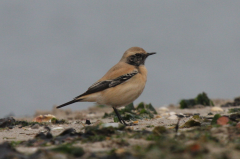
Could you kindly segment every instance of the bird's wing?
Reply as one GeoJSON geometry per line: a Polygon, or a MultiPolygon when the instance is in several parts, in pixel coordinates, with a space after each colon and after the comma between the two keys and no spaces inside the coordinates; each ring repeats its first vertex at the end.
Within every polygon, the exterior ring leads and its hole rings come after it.
{"type": "Polygon", "coordinates": [[[86,92],[74,98],[74,99],[78,99],[80,97],[94,93],[102,91],[109,88],[114,87],[125,82],[137,74],[139,72],[136,70],[134,70],[130,73],[128,73],[120,76],[111,80],[109,80],[99,81],[95,83],[91,86],[90,86],[86,92]]]}

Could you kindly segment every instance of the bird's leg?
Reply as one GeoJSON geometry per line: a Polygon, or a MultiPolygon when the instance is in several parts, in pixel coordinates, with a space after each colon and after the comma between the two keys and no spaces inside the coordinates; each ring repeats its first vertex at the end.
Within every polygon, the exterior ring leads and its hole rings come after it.
{"type": "Polygon", "coordinates": [[[114,111],[117,116],[120,123],[123,124],[122,119],[119,113],[116,108],[113,107],[114,111]]]}
{"type": "Polygon", "coordinates": [[[128,124],[126,124],[124,120],[122,118],[117,109],[113,107],[114,110],[120,122],[121,123],[125,125],[126,126],[128,126],[128,124]]]}

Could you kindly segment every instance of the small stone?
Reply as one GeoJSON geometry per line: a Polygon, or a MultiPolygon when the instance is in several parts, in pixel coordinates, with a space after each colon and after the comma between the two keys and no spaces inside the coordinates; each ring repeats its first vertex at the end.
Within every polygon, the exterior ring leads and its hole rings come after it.
{"type": "Polygon", "coordinates": [[[184,114],[180,113],[175,115],[179,118],[184,118],[186,116],[184,114]]]}
{"type": "Polygon", "coordinates": [[[51,122],[52,117],[53,118],[57,118],[53,115],[50,114],[46,115],[40,115],[34,118],[33,121],[36,122],[51,122]]]}
{"type": "Polygon", "coordinates": [[[238,113],[234,114],[232,114],[228,117],[233,121],[240,121],[240,114],[238,113]]]}
{"type": "MultiPolygon", "coordinates": [[[[99,125],[104,124],[103,121],[99,120],[98,119],[95,123],[94,122],[92,126],[96,126],[99,125]]],[[[84,126],[85,126],[85,125],[84,124],[84,126]]]]}
{"type": "Polygon", "coordinates": [[[140,121],[134,121],[131,123],[136,124],[140,123],[138,122],[140,121]]]}
{"type": "Polygon", "coordinates": [[[240,123],[237,123],[236,126],[238,128],[240,128],[240,123]]]}
{"type": "Polygon", "coordinates": [[[55,127],[50,130],[61,130],[65,128],[62,127],[55,127]]]}
{"type": "Polygon", "coordinates": [[[91,124],[90,120],[86,119],[86,120],[85,124],[90,125],[91,124]]]}
{"type": "Polygon", "coordinates": [[[16,120],[12,117],[6,117],[8,118],[4,118],[0,119],[0,128],[5,128],[3,127],[11,126],[15,121],[16,120]]]}
{"type": "Polygon", "coordinates": [[[8,126],[9,129],[13,129],[15,127],[13,126],[8,126]]]}
{"type": "Polygon", "coordinates": [[[165,107],[161,107],[160,106],[159,111],[165,112],[170,110],[169,109],[165,107]]]}
{"type": "Polygon", "coordinates": [[[217,119],[217,124],[220,125],[227,125],[229,121],[229,118],[224,116],[220,117],[217,119]]]}
{"type": "Polygon", "coordinates": [[[213,112],[223,112],[223,109],[219,107],[215,106],[216,107],[212,107],[211,110],[213,112]]]}
{"type": "Polygon", "coordinates": [[[126,109],[125,108],[125,106],[121,106],[123,107],[119,107],[118,110],[126,109]]]}
{"type": "Polygon", "coordinates": [[[187,117],[193,116],[193,114],[191,113],[184,113],[184,116],[187,117]]]}
{"type": "Polygon", "coordinates": [[[22,153],[31,154],[35,153],[38,149],[37,147],[16,147],[16,149],[17,151],[22,153]]]}
{"type": "Polygon", "coordinates": [[[169,112],[170,115],[175,115],[177,113],[173,112],[169,112]]]}
{"type": "Polygon", "coordinates": [[[119,155],[120,155],[126,152],[126,150],[122,148],[120,148],[116,150],[115,153],[119,155]]]}
{"type": "Polygon", "coordinates": [[[162,113],[164,114],[160,114],[165,117],[170,115],[168,114],[170,113],[162,113]]]}
{"type": "Polygon", "coordinates": [[[167,118],[168,119],[173,120],[177,120],[179,118],[175,115],[172,115],[167,118]]]}
{"type": "Polygon", "coordinates": [[[92,118],[90,117],[95,117],[97,115],[94,113],[90,113],[85,116],[92,118]]]}
{"type": "Polygon", "coordinates": [[[104,127],[115,127],[116,128],[120,126],[120,123],[105,123],[101,125],[104,127]]]}
{"type": "Polygon", "coordinates": [[[198,152],[201,148],[201,146],[197,143],[194,144],[190,146],[189,147],[191,152],[198,152]]]}
{"type": "Polygon", "coordinates": [[[40,125],[39,124],[35,124],[30,128],[35,129],[39,129],[40,125]]]}

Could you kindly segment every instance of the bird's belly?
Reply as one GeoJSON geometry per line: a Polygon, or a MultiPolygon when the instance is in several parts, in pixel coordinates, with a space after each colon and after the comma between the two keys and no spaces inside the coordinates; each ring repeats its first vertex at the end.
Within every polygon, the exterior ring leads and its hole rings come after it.
{"type": "Polygon", "coordinates": [[[126,82],[115,87],[111,88],[108,89],[103,92],[101,98],[99,98],[98,102],[99,104],[103,104],[115,107],[124,106],[131,103],[140,96],[144,89],[146,81],[144,80],[135,80],[139,78],[133,78],[126,82]]]}

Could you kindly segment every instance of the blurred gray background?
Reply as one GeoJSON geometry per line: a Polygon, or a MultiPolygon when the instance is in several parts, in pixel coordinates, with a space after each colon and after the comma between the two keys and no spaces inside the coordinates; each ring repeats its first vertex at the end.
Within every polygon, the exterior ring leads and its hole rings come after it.
{"type": "MultiPolygon", "coordinates": [[[[88,87],[104,75],[113,65],[119,61],[124,51],[133,46],[140,46],[150,53],[156,50],[157,54],[148,58],[146,64],[148,71],[148,80],[144,93],[135,101],[135,105],[142,101],[150,103],[157,107],[172,103],[176,104],[182,98],[192,98],[204,90],[210,98],[233,98],[240,95],[240,8],[240,0],[227,1],[223,0],[213,1],[193,1],[189,0],[175,1],[141,1],[137,0],[125,1],[98,0],[92,1],[70,1],[54,0],[50,1],[14,0],[0,1],[0,117],[13,113],[18,116],[33,115],[36,109],[51,110],[53,105],[61,104],[86,91],[88,87]]],[[[67,107],[74,110],[87,108],[94,103],[77,103],[67,107]]]]}

